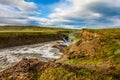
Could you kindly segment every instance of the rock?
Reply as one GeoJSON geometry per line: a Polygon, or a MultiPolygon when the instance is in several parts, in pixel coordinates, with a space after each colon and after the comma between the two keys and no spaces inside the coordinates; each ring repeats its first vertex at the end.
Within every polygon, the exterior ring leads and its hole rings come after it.
{"type": "Polygon", "coordinates": [[[81,37],[82,39],[74,44],[71,45],[64,50],[64,52],[70,60],[72,58],[77,58],[87,56],[91,56],[95,54],[93,53],[97,52],[95,51],[101,48],[101,42],[100,44],[101,40],[100,42],[101,35],[99,34],[90,32],[86,30],[83,30],[81,37]]]}
{"type": "Polygon", "coordinates": [[[60,50],[60,52],[64,52],[64,49],[68,46],[64,45],[55,45],[51,47],[56,48],[60,50]]]}
{"type": "Polygon", "coordinates": [[[0,80],[5,80],[10,79],[15,80],[13,79],[18,80],[34,80],[32,76],[30,75],[35,74],[41,69],[41,68],[45,63],[46,62],[42,62],[37,59],[29,59],[25,58],[23,59],[18,63],[12,67],[8,68],[8,69],[1,72],[0,73],[0,80]]]}

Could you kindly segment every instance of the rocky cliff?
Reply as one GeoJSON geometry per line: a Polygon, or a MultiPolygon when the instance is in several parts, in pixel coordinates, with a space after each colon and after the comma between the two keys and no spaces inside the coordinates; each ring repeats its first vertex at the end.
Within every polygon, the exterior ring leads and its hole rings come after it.
{"type": "Polygon", "coordinates": [[[38,61],[39,60],[33,60],[25,59],[20,62],[14,66],[0,73],[0,80],[120,80],[120,38],[120,29],[103,29],[99,30],[87,29],[83,29],[82,31],[81,40],[71,45],[64,50],[64,54],[60,59],[50,62],[47,63],[38,61]]]}
{"type": "Polygon", "coordinates": [[[90,32],[85,29],[82,30],[81,40],[74,44],[66,48],[65,52],[64,52],[67,56],[69,58],[76,58],[86,56],[92,56],[96,51],[97,50],[101,48],[100,41],[101,35],[97,33],[90,32]]]}

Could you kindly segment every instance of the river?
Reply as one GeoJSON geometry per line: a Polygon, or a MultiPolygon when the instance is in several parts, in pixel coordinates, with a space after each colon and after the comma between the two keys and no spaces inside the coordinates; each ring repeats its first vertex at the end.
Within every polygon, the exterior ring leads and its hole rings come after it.
{"type": "Polygon", "coordinates": [[[36,44],[27,45],[12,47],[8,48],[0,49],[0,71],[1,71],[8,68],[9,67],[14,65],[18,62],[23,58],[31,58],[35,59],[33,58],[37,59],[36,58],[42,61],[51,61],[56,59],[60,57],[62,54],[59,50],[59,49],[54,48],[51,46],[58,44],[66,44],[62,41],[50,41],[52,42],[47,42],[36,44]]]}

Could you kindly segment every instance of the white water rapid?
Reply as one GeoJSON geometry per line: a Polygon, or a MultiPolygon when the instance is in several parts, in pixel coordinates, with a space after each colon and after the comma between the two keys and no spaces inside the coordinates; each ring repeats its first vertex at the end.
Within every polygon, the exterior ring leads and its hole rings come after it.
{"type": "Polygon", "coordinates": [[[13,47],[2,49],[0,49],[0,71],[5,69],[15,64],[21,60],[23,58],[33,58],[37,59],[36,58],[42,61],[49,61],[54,60],[60,57],[62,54],[58,49],[51,47],[54,45],[59,44],[57,45],[62,44],[62,45],[65,44],[63,41],[51,41],[53,42],[48,42],[36,44],[29,45],[19,46],[13,47]]]}

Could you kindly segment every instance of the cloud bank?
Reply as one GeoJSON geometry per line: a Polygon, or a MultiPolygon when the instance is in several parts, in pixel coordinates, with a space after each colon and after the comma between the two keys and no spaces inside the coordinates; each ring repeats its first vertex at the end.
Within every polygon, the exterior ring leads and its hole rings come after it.
{"type": "Polygon", "coordinates": [[[39,4],[32,2],[27,2],[23,0],[1,0],[0,3],[0,23],[1,25],[8,24],[25,25],[38,25],[55,26],[61,27],[76,28],[88,27],[91,28],[103,28],[116,27],[120,27],[120,0],[115,0],[117,1],[111,0],[60,0],[59,2],[49,5],[46,6],[46,7],[43,5],[46,11],[45,12],[49,15],[43,16],[46,13],[41,13],[43,12],[41,8],[41,6],[39,7],[40,4],[39,4]],[[50,12],[48,14],[47,12],[47,8],[48,8],[50,12]],[[47,7],[50,6],[49,8],[47,7]]]}

